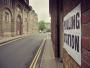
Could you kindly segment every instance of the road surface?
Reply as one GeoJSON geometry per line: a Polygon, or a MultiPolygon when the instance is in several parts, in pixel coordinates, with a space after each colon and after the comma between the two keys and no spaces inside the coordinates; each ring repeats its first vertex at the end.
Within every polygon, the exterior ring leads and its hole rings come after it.
{"type": "Polygon", "coordinates": [[[20,40],[9,43],[2,46],[0,46],[0,68],[28,68],[35,55],[36,52],[42,42],[42,41],[45,36],[46,35],[35,35],[33,36],[29,36],[24,38],[20,40]]]}

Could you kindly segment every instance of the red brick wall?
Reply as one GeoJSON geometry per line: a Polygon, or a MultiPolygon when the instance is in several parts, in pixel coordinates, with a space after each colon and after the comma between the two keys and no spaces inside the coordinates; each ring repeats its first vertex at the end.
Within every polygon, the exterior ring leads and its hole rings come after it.
{"type": "MultiPolygon", "coordinates": [[[[63,4],[64,8],[63,6],[64,14],[64,16],[72,10],[77,4],[81,3],[81,28],[82,32],[81,41],[81,48],[82,46],[81,50],[82,48],[81,55],[81,67],[84,68],[90,68],[90,57],[89,59],[90,55],[90,0],[69,0],[63,4]]],[[[65,62],[65,65],[67,61],[65,61],[66,60],[69,60],[68,63],[66,66],[68,66],[68,65],[70,62],[75,63],[74,66],[74,68],[75,68],[75,64],[78,64],[74,62],[76,61],[72,60],[71,62],[70,59],[73,59],[71,58],[69,56],[69,54],[68,56],[65,50],[63,55],[64,56],[63,60],[64,59],[64,64],[65,62]],[[64,57],[66,56],[67,58],[64,57]],[[68,59],[68,58],[68,57],[70,58],[68,59]]],[[[71,68],[73,67],[68,67],[71,68]]]]}
{"type": "MultiPolygon", "coordinates": [[[[64,67],[67,68],[80,68],[80,67],[75,61],[67,52],[64,48],[63,51],[63,59],[64,67]]],[[[80,2],[80,0],[64,0],[63,3],[63,19],[65,15],[66,15],[77,6],[80,2]]]]}
{"type": "Polygon", "coordinates": [[[90,68],[90,0],[82,0],[82,56],[81,54],[82,58],[82,68],[90,68]]]}
{"type": "Polygon", "coordinates": [[[54,52],[56,58],[57,56],[57,1],[55,0],[49,0],[50,5],[49,3],[49,5],[51,18],[51,36],[53,44],[53,48],[55,53],[54,52]]]}
{"type": "MultiPolygon", "coordinates": [[[[90,55],[90,0],[62,0],[63,2],[63,19],[66,14],[67,14],[80,3],[81,3],[81,67],[74,61],[76,60],[72,60],[74,59],[69,55],[65,49],[63,49],[63,59],[64,67],[67,68],[90,68],[90,57],[89,59],[90,55]]],[[[53,43],[54,47],[53,45],[55,52],[56,57],[57,55],[57,45],[56,47],[57,43],[57,31],[56,26],[57,28],[56,24],[57,26],[57,10],[56,3],[57,5],[56,0],[49,0],[51,1],[50,5],[50,9],[51,21],[51,27],[52,31],[51,29],[52,35],[52,39],[53,43]]],[[[60,32],[61,30],[63,35],[63,29],[60,29],[60,32]]],[[[62,38],[64,37],[61,37],[60,42],[62,40],[63,42],[62,38]]],[[[64,23],[60,21],[60,25],[62,23],[64,23]]],[[[63,47],[63,44],[62,45],[63,47]]]]}
{"type": "Polygon", "coordinates": [[[64,16],[67,14],[80,3],[80,0],[64,0],[63,3],[63,10],[64,16]]]}

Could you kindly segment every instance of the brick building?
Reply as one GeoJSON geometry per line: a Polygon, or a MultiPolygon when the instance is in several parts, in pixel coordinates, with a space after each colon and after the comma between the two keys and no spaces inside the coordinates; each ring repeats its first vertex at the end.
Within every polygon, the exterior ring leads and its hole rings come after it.
{"type": "Polygon", "coordinates": [[[32,9],[32,8],[29,4],[29,0],[0,0],[0,37],[9,37],[7,36],[11,37],[9,36],[15,36],[29,33],[28,30],[30,27],[28,25],[30,22],[30,18],[29,20],[30,16],[30,12],[32,9]]]}
{"type": "Polygon", "coordinates": [[[50,7],[51,24],[51,30],[52,34],[51,37],[52,35],[53,46],[55,54],[56,57],[63,61],[64,67],[67,68],[90,68],[90,58],[89,60],[90,54],[90,42],[89,44],[90,38],[90,29],[89,31],[90,27],[90,0],[49,0],[49,5],[50,3],[49,9],[50,7]],[[71,41],[74,39],[69,39],[73,37],[75,40],[76,41],[71,41]],[[65,34],[68,33],[68,35],[65,34]],[[76,37],[77,35],[77,39],[76,37]],[[71,35],[73,36],[70,36],[71,35]]]}

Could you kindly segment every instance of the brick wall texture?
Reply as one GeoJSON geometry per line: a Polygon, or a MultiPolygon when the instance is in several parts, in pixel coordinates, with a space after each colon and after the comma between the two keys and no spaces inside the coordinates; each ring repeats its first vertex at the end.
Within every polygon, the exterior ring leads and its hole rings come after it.
{"type": "MultiPolygon", "coordinates": [[[[78,65],[73,58],[69,55],[65,49],[61,48],[59,48],[64,50],[62,51],[63,53],[63,59],[64,67],[67,68],[90,68],[90,57],[89,59],[90,55],[90,0],[62,0],[63,5],[63,9],[61,13],[62,13],[62,18],[66,15],[79,4],[81,3],[81,66],[78,65]]],[[[56,6],[54,1],[57,1],[55,0],[50,0],[50,7],[51,5],[50,9],[51,21],[52,33],[53,47],[54,45],[55,54],[57,54],[57,36],[58,38],[57,33],[58,30],[56,30],[56,26],[58,22],[56,21],[57,19],[57,9],[61,9],[61,7],[57,8],[58,7],[54,7],[56,6]]],[[[61,30],[63,34],[63,29],[60,29],[60,33],[61,35],[61,30]]],[[[60,24],[63,23],[63,19],[61,23],[61,21],[59,22],[60,24]]],[[[62,38],[64,37],[60,37],[60,41],[62,40],[63,41],[61,38],[62,38]]],[[[62,46],[64,45],[60,45],[60,47],[62,46]]],[[[58,1],[62,2],[60,0],[58,1]]]]}
{"type": "Polygon", "coordinates": [[[90,68],[90,0],[82,0],[82,44],[81,42],[82,46],[82,55],[81,53],[82,59],[82,68],[90,68]]]}
{"type": "MultiPolygon", "coordinates": [[[[64,6],[63,10],[64,8],[64,16],[68,13],[80,3],[81,3],[81,35],[82,33],[81,40],[81,48],[82,46],[81,51],[82,49],[81,54],[81,68],[90,68],[90,57],[89,59],[90,55],[90,0],[67,0],[69,1],[65,2],[63,6],[64,6]]],[[[67,68],[78,68],[79,67],[75,61],[68,55],[67,54],[65,51],[63,55],[65,57],[62,59],[67,60],[69,61],[64,61],[64,63],[68,63],[65,65],[69,67],[67,68]],[[66,55],[67,58],[65,58],[66,55]],[[70,64],[72,65],[69,65],[70,64]],[[72,67],[73,66],[75,67],[72,67]]]]}
{"type": "MultiPolygon", "coordinates": [[[[74,59],[69,55],[65,49],[63,49],[63,59],[64,67],[67,68],[80,68],[80,66],[74,61],[76,60],[72,60],[74,59]]],[[[64,0],[63,5],[63,16],[67,15],[70,11],[74,9],[80,2],[80,0],[66,0],[68,1],[64,0]]]]}
{"type": "MultiPolygon", "coordinates": [[[[84,68],[90,68],[90,58],[89,60],[90,54],[90,0],[68,0],[68,1],[64,3],[64,9],[63,7],[64,11],[64,16],[68,13],[80,3],[81,3],[81,31],[82,29],[81,35],[82,33],[81,40],[81,48],[82,46],[81,50],[82,48],[81,55],[81,67],[84,68]]],[[[71,56],[67,55],[66,51],[63,56],[64,56],[68,57],[63,59],[65,60],[69,60],[68,61],[64,61],[64,63],[68,63],[66,64],[68,67],[69,68],[78,68],[79,67],[75,61],[71,58],[69,57],[71,56]],[[69,65],[70,64],[72,65],[69,65]],[[73,66],[75,67],[72,67],[73,66]]]]}
{"type": "Polygon", "coordinates": [[[50,0],[50,14],[52,18],[51,19],[52,24],[51,25],[51,36],[53,44],[53,48],[55,53],[55,57],[57,57],[57,49],[58,51],[56,44],[57,46],[57,36],[58,38],[57,33],[57,1],[55,0],[50,0]]]}

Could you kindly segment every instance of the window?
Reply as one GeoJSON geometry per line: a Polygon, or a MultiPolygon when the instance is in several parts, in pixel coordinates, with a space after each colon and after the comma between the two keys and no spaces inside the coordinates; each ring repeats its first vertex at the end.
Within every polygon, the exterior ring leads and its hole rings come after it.
{"type": "Polygon", "coordinates": [[[9,22],[9,13],[7,12],[5,12],[5,21],[6,23],[9,22]]]}
{"type": "Polygon", "coordinates": [[[6,7],[3,11],[3,19],[4,23],[3,21],[4,27],[3,26],[4,29],[3,28],[4,31],[5,32],[11,32],[11,14],[9,9],[7,8],[6,7]]]}

